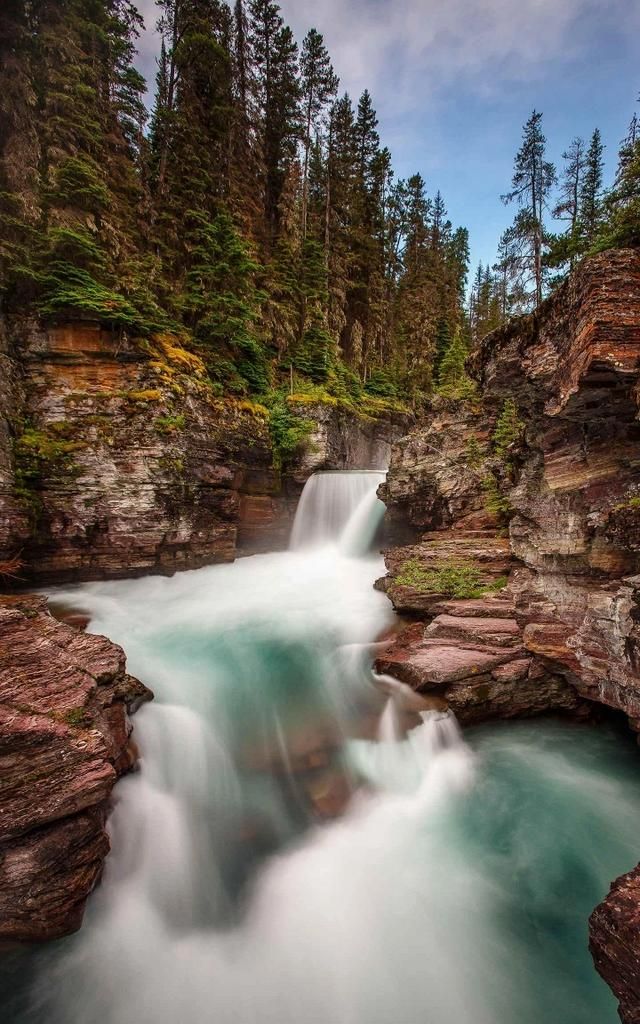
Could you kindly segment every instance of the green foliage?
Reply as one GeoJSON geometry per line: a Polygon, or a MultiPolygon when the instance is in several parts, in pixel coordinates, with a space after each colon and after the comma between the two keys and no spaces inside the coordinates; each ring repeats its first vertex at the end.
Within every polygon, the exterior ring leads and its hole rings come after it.
{"type": "Polygon", "coordinates": [[[418,559],[408,559],[401,567],[394,584],[410,587],[422,593],[442,594],[448,597],[468,599],[481,597],[487,589],[482,582],[482,574],[478,568],[471,563],[451,560],[440,562],[430,568],[418,559]]]}
{"type": "Polygon", "coordinates": [[[333,341],[321,321],[315,320],[305,330],[300,345],[294,355],[292,362],[296,369],[310,378],[313,382],[323,382],[327,380],[331,365],[331,354],[333,347],[333,341]]]}
{"type": "Polygon", "coordinates": [[[465,362],[467,355],[467,350],[459,330],[453,337],[443,355],[439,370],[436,391],[441,396],[450,399],[463,401],[473,399],[477,393],[477,386],[466,373],[465,362]]]}
{"type": "MultiPolygon", "coordinates": [[[[355,105],[347,95],[336,101],[337,82],[322,36],[311,29],[298,56],[296,43],[275,2],[258,0],[236,5],[159,0],[160,55],[150,131],[146,133],[145,84],[133,63],[142,20],[131,0],[67,0],[63,3],[11,4],[0,31],[0,130],[0,287],[4,309],[37,312],[44,320],[93,319],[145,345],[160,331],[188,334],[216,394],[257,395],[284,388],[291,369],[334,401],[367,416],[421,402],[431,389],[434,361],[462,323],[469,240],[464,229],[453,230],[440,194],[429,200],[419,174],[404,182],[395,180],[389,151],[382,146],[372,99],[366,89],[355,105]],[[15,153],[24,154],[25,167],[16,167],[15,153]]],[[[466,393],[464,380],[443,389],[466,393]]]]}
{"type": "Polygon", "coordinates": [[[364,386],[364,389],[367,394],[383,398],[398,399],[398,384],[394,379],[391,371],[383,368],[375,368],[371,373],[364,386]]]}
{"type": "Polygon", "coordinates": [[[485,506],[488,512],[496,517],[501,524],[507,524],[513,513],[513,510],[508,498],[501,493],[498,481],[493,473],[489,473],[483,480],[483,488],[485,492],[485,506]]]}
{"type": "Polygon", "coordinates": [[[87,271],[66,261],[60,260],[53,260],[47,263],[46,270],[38,277],[42,287],[42,297],[37,306],[39,314],[46,318],[75,312],[90,316],[106,324],[121,328],[128,328],[139,333],[147,333],[155,326],[146,321],[132,304],[116,291],[100,283],[87,271]]]}
{"type": "Polygon", "coordinates": [[[186,422],[186,418],[184,414],[173,414],[159,417],[155,420],[154,427],[160,432],[166,434],[171,434],[183,429],[186,422]]]}
{"type": "Polygon", "coordinates": [[[260,268],[236,228],[228,212],[221,209],[211,220],[204,214],[192,209],[189,213],[186,228],[190,242],[190,266],[186,276],[184,296],[179,300],[182,314],[193,330],[194,338],[213,377],[229,387],[231,391],[242,393],[249,391],[259,393],[270,387],[267,354],[258,334],[257,321],[262,294],[256,286],[255,277],[260,268]]]}
{"type": "Polygon", "coordinates": [[[96,214],[105,209],[109,201],[109,193],[96,166],[90,160],[77,157],[69,157],[58,167],[55,177],[55,181],[50,191],[50,199],[62,205],[76,206],[83,210],[96,214]]]}
{"type": "Polygon", "coordinates": [[[479,468],[482,464],[486,455],[486,449],[482,448],[474,434],[468,440],[465,447],[465,459],[468,465],[472,468],[479,468]]]}
{"type": "Polygon", "coordinates": [[[285,391],[271,391],[265,397],[265,404],[269,410],[269,429],[274,455],[274,467],[279,469],[286,465],[292,458],[303,450],[313,429],[313,422],[295,415],[288,402],[285,391]]]}
{"type": "Polygon", "coordinates": [[[515,401],[511,398],[507,398],[498,417],[492,438],[492,442],[495,453],[503,461],[510,449],[522,439],[526,424],[520,419],[515,401]]]}
{"type": "Polygon", "coordinates": [[[46,430],[36,429],[29,425],[22,425],[22,429],[13,442],[15,493],[29,511],[34,527],[38,522],[42,509],[39,493],[44,478],[52,473],[59,472],[69,475],[74,471],[73,454],[87,446],[83,442],[72,440],[74,430],[72,425],[63,420],[48,425],[46,430]]]}

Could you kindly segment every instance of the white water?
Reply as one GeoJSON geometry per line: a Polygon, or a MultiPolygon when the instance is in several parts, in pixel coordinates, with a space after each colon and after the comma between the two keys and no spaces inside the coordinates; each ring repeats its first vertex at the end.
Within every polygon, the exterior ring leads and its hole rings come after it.
{"type": "Polygon", "coordinates": [[[316,547],[323,544],[337,541],[351,521],[352,527],[344,539],[347,545],[346,554],[352,553],[351,546],[356,545],[355,555],[364,554],[369,546],[368,540],[364,538],[364,550],[359,546],[362,542],[360,527],[363,513],[356,519],[352,518],[364,498],[368,500],[369,506],[376,501],[375,494],[377,487],[385,478],[385,473],[376,471],[330,471],[314,474],[307,482],[301,496],[293,528],[290,547],[294,550],[316,547]]]}
{"type": "MultiPolygon", "coordinates": [[[[157,699],[135,715],[136,738],[142,750],[141,772],[118,783],[110,826],[113,848],[81,933],[58,951],[37,985],[29,1024],[390,1024],[542,1024],[539,959],[530,959],[521,932],[504,927],[522,895],[522,864],[504,863],[464,836],[465,823],[478,804],[476,762],[450,716],[425,712],[406,736],[393,699],[403,697],[403,684],[371,674],[371,643],[391,622],[390,603],[371,586],[384,567],[376,555],[351,556],[360,530],[375,534],[377,474],[324,474],[308,483],[296,524],[293,550],[174,576],[86,586],[55,594],[91,611],[91,630],[107,634],[127,649],[130,670],[154,688],[157,699]],[[393,693],[386,707],[378,685],[393,693]],[[514,895],[504,891],[513,873],[514,895]]],[[[561,1024],[604,1024],[611,1002],[604,988],[595,997],[571,994],[551,1007],[561,1024]]],[[[608,794],[606,828],[615,834],[615,813],[630,823],[638,815],[608,794]]],[[[575,798],[578,777],[566,765],[566,790],[575,798]]],[[[580,785],[593,787],[593,777],[582,774],[580,785]]]]}

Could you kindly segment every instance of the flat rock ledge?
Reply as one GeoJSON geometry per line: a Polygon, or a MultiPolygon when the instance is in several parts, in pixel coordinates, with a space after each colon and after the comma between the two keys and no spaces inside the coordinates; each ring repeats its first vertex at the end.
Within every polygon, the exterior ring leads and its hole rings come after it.
{"type": "Polygon", "coordinates": [[[522,630],[514,616],[514,605],[507,599],[488,598],[441,602],[443,611],[427,625],[421,622],[413,623],[394,637],[390,645],[376,660],[377,671],[394,676],[422,694],[431,694],[445,701],[464,726],[500,718],[526,717],[551,712],[587,718],[591,709],[564,678],[551,670],[525,648],[522,630]]]}
{"type": "Polygon", "coordinates": [[[41,941],[57,938],[77,930],[81,924],[86,900],[99,878],[110,846],[105,826],[112,789],[119,776],[135,767],[137,758],[129,716],[153,694],[126,672],[124,651],[104,637],[88,634],[53,618],[43,597],[0,597],[0,942],[41,941]]]}

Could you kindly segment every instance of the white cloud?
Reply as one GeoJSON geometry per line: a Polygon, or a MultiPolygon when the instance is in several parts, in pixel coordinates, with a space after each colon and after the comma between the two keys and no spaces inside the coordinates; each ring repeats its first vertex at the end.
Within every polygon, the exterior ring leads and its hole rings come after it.
{"type": "Polygon", "coordinates": [[[489,95],[494,88],[503,88],[506,81],[520,81],[541,76],[550,61],[579,57],[587,48],[595,26],[624,26],[625,33],[640,29],[640,13],[634,0],[510,0],[282,0],[282,8],[300,38],[311,24],[324,34],[343,86],[355,95],[368,86],[380,109],[400,112],[418,108],[430,95],[461,81],[489,95]]]}
{"type": "MultiPolygon", "coordinates": [[[[368,87],[380,112],[387,119],[409,114],[433,103],[439,95],[458,85],[489,98],[511,84],[540,79],[552,63],[580,58],[601,31],[621,28],[627,36],[640,30],[640,4],[632,0],[445,0],[280,0],[283,13],[300,42],[308,28],[314,25],[324,35],[343,88],[356,97],[368,87]]],[[[158,9],[153,0],[137,0],[148,29],[140,41],[140,65],[152,88],[158,42],[154,29],[158,9]]]]}

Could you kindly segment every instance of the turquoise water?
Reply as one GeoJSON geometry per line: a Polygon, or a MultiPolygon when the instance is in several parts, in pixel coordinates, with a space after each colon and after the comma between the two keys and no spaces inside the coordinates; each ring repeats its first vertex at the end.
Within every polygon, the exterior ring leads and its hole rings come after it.
{"type": "Polygon", "coordinates": [[[452,718],[425,711],[396,736],[378,725],[385,706],[371,669],[373,640],[392,623],[390,605],[371,585],[382,569],[378,556],[353,557],[354,546],[324,542],[318,547],[251,558],[178,576],[82,586],[56,595],[91,612],[91,630],[108,634],[127,649],[130,670],[155,688],[156,700],[136,715],[136,736],[142,751],[141,772],[120,781],[109,826],[114,846],[80,934],[35,952],[15,952],[3,958],[5,1014],[9,1024],[412,1024],[616,1024],[616,1002],[593,968],[587,946],[587,919],[614,877],[634,866],[640,855],[639,754],[625,733],[545,721],[477,728],[461,737],[452,718]]]}

